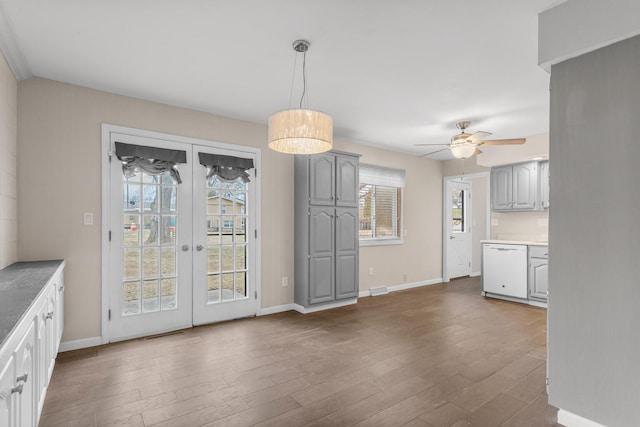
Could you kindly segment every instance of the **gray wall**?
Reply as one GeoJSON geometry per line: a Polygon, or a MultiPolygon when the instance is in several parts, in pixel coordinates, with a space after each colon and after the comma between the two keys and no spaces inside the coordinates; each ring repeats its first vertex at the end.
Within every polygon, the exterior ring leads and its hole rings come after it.
{"type": "Polygon", "coordinates": [[[549,238],[550,262],[549,343],[550,403],[565,410],[608,426],[637,426],[640,419],[640,334],[637,329],[640,324],[640,197],[638,170],[640,151],[640,37],[635,37],[553,66],[551,73],[551,107],[550,150],[552,183],[549,238]]]}

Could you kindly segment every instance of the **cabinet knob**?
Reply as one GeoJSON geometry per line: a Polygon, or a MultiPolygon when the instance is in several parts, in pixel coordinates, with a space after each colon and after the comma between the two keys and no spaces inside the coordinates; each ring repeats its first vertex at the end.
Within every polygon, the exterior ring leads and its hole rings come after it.
{"type": "Polygon", "coordinates": [[[24,384],[22,382],[15,387],[11,389],[11,394],[17,393],[22,394],[24,384]]]}
{"type": "Polygon", "coordinates": [[[53,314],[55,313],[51,312],[48,312],[45,318],[46,319],[51,319],[53,318],[53,314]]]}
{"type": "Polygon", "coordinates": [[[64,290],[64,285],[62,285],[58,288],[58,292],[59,290],[60,292],[64,290]]]}
{"type": "Polygon", "coordinates": [[[25,373],[21,376],[17,377],[16,381],[19,382],[26,382],[28,378],[28,373],[25,373]]]}
{"type": "Polygon", "coordinates": [[[197,245],[196,248],[197,251],[199,252],[203,250],[204,248],[204,246],[202,245],[197,245]]]}

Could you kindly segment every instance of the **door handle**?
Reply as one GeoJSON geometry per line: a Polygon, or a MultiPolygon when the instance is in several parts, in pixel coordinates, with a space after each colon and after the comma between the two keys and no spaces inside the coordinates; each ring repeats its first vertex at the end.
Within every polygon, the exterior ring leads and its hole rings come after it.
{"type": "Polygon", "coordinates": [[[187,244],[183,244],[185,245],[182,245],[181,249],[183,250],[181,251],[187,251],[189,250],[189,246],[187,244]]]}
{"type": "Polygon", "coordinates": [[[196,250],[199,252],[203,250],[204,248],[204,246],[199,244],[199,245],[196,246],[196,250]]]}
{"type": "Polygon", "coordinates": [[[454,236],[450,236],[450,240],[456,238],[454,236]]]}

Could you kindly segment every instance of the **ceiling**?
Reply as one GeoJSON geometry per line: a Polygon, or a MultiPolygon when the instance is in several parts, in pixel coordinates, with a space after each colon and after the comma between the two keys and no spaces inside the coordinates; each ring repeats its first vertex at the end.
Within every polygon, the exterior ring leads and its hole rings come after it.
{"type": "MultiPolygon", "coordinates": [[[[491,139],[523,137],[548,132],[549,100],[549,75],[537,65],[537,15],[560,1],[556,0],[323,0],[109,0],[0,0],[0,41],[6,56],[19,78],[40,77],[263,124],[273,112],[288,108],[296,55],[290,44],[301,37],[312,43],[307,56],[309,107],[329,113],[334,119],[334,136],[419,156],[442,147],[413,147],[421,143],[447,143],[461,120],[472,120],[470,131],[482,130],[492,132],[491,139]]],[[[297,107],[301,91],[301,64],[299,56],[291,106],[297,107]]],[[[431,157],[440,160],[452,158],[447,150],[431,157]]]]}

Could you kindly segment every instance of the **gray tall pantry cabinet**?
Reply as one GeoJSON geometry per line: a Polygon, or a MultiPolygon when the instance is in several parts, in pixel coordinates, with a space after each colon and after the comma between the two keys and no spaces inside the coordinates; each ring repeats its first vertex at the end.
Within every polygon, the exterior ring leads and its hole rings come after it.
{"type": "Polygon", "coordinates": [[[358,297],[358,155],[334,151],[320,154],[295,156],[295,303],[301,306],[306,307],[358,297]]]}

